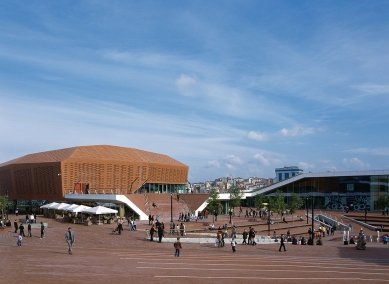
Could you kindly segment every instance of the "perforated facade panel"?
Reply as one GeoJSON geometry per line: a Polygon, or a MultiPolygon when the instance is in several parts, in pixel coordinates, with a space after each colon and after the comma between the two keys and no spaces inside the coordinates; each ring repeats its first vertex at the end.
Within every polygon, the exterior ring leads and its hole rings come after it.
{"type": "Polygon", "coordinates": [[[77,184],[89,184],[89,190],[97,192],[115,190],[119,190],[125,193],[131,191],[133,192],[146,182],[151,183],[174,184],[186,184],[189,167],[165,155],[148,152],[136,149],[104,145],[96,146],[83,146],[28,155],[5,163],[0,165],[0,194],[8,194],[10,199],[38,199],[58,200],[62,199],[65,193],[75,190],[77,184]]]}

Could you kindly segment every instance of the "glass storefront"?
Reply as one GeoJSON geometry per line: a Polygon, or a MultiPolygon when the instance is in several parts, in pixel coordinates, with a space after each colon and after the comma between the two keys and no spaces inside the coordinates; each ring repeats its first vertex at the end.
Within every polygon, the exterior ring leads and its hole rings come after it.
{"type": "Polygon", "coordinates": [[[162,184],[150,183],[146,183],[139,189],[134,193],[142,194],[146,193],[145,192],[153,194],[160,194],[181,193],[187,193],[186,190],[186,184],[162,184]]]}
{"type": "MultiPolygon", "coordinates": [[[[286,203],[293,192],[303,197],[308,196],[314,196],[314,203],[316,208],[332,210],[341,210],[347,205],[350,210],[357,211],[370,211],[380,210],[377,207],[377,201],[380,195],[388,195],[389,191],[389,176],[385,175],[379,176],[352,176],[330,177],[305,178],[280,187],[265,195],[272,196],[277,189],[281,190],[286,197],[286,203]]],[[[254,202],[248,199],[248,205],[254,202]]]]}

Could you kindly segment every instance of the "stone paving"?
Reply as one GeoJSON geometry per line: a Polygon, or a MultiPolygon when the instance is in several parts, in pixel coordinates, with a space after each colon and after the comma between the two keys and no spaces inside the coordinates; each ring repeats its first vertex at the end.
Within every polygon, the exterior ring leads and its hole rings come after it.
{"type": "MultiPolygon", "coordinates": [[[[388,266],[388,246],[378,242],[368,243],[366,251],[357,251],[353,245],[344,246],[339,232],[332,238],[325,238],[323,246],[305,246],[286,244],[287,252],[278,252],[279,244],[259,244],[255,246],[237,245],[237,251],[233,254],[229,243],[224,247],[219,249],[212,243],[194,244],[184,243],[180,258],[175,258],[173,244],[168,242],[157,243],[146,240],[145,229],[149,228],[147,222],[138,222],[138,231],[131,232],[127,229],[120,235],[111,235],[115,225],[87,226],[70,224],[57,220],[43,218],[38,215],[38,222],[48,222],[49,226],[46,230],[46,238],[40,239],[39,229],[32,229],[33,238],[24,238],[21,248],[16,246],[16,236],[12,229],[0,231],[0,268],[3,273],[0,277],[0,283],[107,283],[111,281],[123,281],[134,283],[229,283],[308,283],[313,281],[317,283],[389,283],[388,266]],[[73,256],[68,254],[65,239],[65,232],[70,225],[76,233],[73,256]]],[[[188,230],[204,226],[197,222],[186,223],[188,230]]],[[[220,224],[228,222],[228,216],[220,216],[220,224]]],[[[243,230],[244,223],[250,222],[242,220],[238,232],[243,230]]],[[[278,229],[277,233],[286,233],[287,228],[278,229]]]]}

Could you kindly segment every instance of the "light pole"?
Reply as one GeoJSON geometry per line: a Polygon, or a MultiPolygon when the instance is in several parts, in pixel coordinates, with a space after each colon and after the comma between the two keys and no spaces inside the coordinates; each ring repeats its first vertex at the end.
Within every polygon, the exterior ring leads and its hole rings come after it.
{"type": "Polygon", "coordinates": [[[268,236],[270,236],[270,202],[268,202],[268,236]]]}
{"type": "Polygon", "coordinates": [[[308,198],[307,196],[305,201],[307,202],[305,202],[307,214],[306,216],[307,222],[307,226],[308,224],[308,198]]]}
{"type": "Polygon", "coordinates": [[[314,197],[312,194],[311,198],[312,206],[312,217],[311,215],[312,219],[311,217],[312,221],[312,245],[314,244],[313,240],[314,232],[314,197]]]}
{"type": "Polygon", "coordinates": [[[173,201],[172,193],[171,194],[171,222],[173,222],[173,207],[172,202],[173,204],[172,199],[173,201]]]}

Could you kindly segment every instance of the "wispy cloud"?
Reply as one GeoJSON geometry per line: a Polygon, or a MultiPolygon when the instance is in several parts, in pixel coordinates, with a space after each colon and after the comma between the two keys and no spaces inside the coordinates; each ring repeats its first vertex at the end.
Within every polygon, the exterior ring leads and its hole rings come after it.
{"type": "Polygon", "coordinates": [[[284,128],[279,131],[281,135],[285,136],[286,137],[292,137],[302,135],[306,135],[313,134],[315,131],[315,129],[311,127],[307,128],[304,128],[300,126],[296,126],[290,129],[284,128]]]}
{"type": "Polygon", "coordinates": [[[355,86],[355,88],[359,90],[364,94],[361,95],[372,96],[385,95],[389,95],[389,85],[382,85],[367,83],[364,84],[355,86]]]}
{"type": "Polygon", "coordinates": [[[238,164],[243,164],[244,162],[243,160],[238,157],[234,155],[228,155],[223,158],[226,162],[227,161],[231,163],[238,164]]]}
{"type": "Polygon", "coordinates": [[[196,76],[191,76],[183,74],[182,73],[178,79],[176,79],[175,84],[179,90],[180,93],[185,96],[195,96],[197,92],[196,92],[195,88],[196,88],[197,79],[196,76]]]}
{"type": "Polygon", "coordinates": [[[207,162],[207,167],[216,168],[220,168],[220,163],[216,160],[212,160],[207,162]]]}
{"type": "Polygon", "coordinates": [[[250,131],[247,136],[249,139],[259,141],[265,141],[269,139],[268,135],[264,133],[252,131],[250,131]]]}
{"type": "Polygon", "coordinates": [[[377,155],[388,156],[389,154],[389,148],[358,148],[354,149],[351,149],[343,151],[346,152],[355,153],[368,154],[377,155]]]}
{"type": "Polygon", "coordinates": [[[315,167],[315,165],[314,164],[310,164],[305,162],[299,162],[299,168],[306,170],[314,169],[315,167]]]}
{"type": "Polygon", "coordinates": [[[357,158],[353,158],[347,159],[345,157],[342,161],[342,164],[347,167],[360,168],[358,169],[364,168],[362,169],[368,168],[366,169],[370,168],[370,165],[367,163],[365,163],[361,160],[357,158]]]}
{"type": "Polygon", "coordinates": [[[268,166],[280,164],[281,162],[279,158],[270,153],[261,152],[254,155],[254,159],[259,161],[263,166],[268,166]]]}

